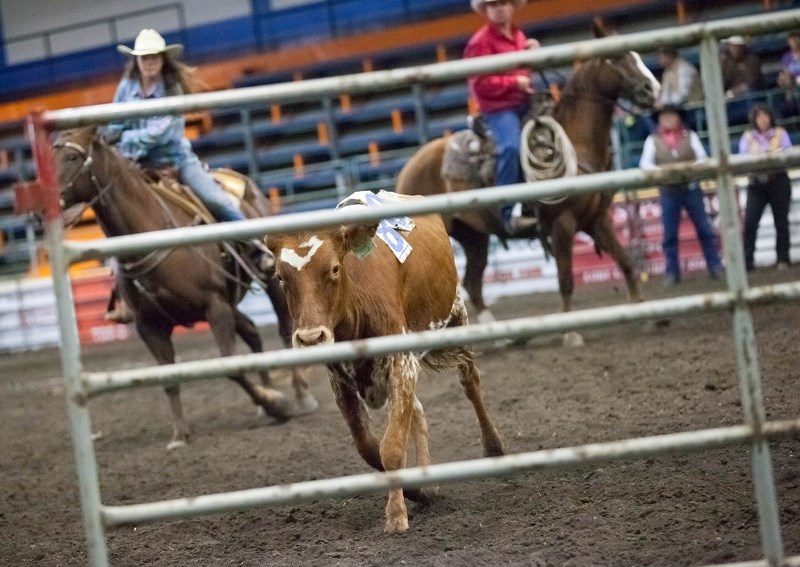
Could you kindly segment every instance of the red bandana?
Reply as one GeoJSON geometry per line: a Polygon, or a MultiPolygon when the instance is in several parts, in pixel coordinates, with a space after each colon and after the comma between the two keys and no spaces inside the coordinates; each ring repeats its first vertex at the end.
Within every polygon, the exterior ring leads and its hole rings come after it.
{"type": "Polygon", "coordinates": [[[676,150],[683,136],[684,132],[684,128],[680,127],[673,129],[659,128],[659,134],[667,145],[671,150],[676,150]]]}

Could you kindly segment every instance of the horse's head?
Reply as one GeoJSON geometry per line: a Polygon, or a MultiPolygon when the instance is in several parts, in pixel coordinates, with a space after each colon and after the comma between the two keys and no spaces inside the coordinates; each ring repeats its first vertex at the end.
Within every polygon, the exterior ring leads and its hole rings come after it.
{"type": "MultiPolygon", "coordinates": [[[[598,77],[596,82],[599,89],[604,96],[610,99],[625,98],[640,108],[646,109],[652,107],[657,99],[660,91],[660,84],[650,70],[646,67],[639,54],[633,51],[628,51],[614,57],[607,57],[599,59],[597,66],[598,77]]],[[[605,37],[614,34],[600,18],[594,18],[592,28],[595,37],[605,37]]]]}
{"type": "Polygon", "coordinates": [[[63,208],[67,208],[79,203],[88,203],[96,196],[98,190],[93,178],[92,168],[95,157],[95,144],[101,143],[97,137],[97,126],[84,127],[60,132],[52,145],[54,162],[60,193],[63,208]]]}

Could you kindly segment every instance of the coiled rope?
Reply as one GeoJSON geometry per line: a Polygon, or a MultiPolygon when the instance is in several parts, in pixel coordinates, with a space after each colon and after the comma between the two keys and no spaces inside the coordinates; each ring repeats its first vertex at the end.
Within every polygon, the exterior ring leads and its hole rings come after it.
{"type": "MultiPolygon", "coordinates": [[[[521,165],[525,176],[526,181],[530,182],[561,177],[569,177],[577,175],[578,167],[578,161],[575,149],[561,125],[553,118],[549,116],[541,116],[535,119],[528,120],[523,127],[521,135],[522,142],[520,150],[521,165]],[[547,135],[542,132],[547,130],[552,136],[547,135]]],[[[565,200],[567,196],[556,196],[539,199],[544,204],[557,204],[565,200]]]]}

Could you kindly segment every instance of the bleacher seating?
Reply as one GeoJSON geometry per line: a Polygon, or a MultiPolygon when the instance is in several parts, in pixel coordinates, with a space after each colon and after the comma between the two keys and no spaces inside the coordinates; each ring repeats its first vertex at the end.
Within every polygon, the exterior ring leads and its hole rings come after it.
{"type": "MultiPolygon", "coordinates": [[[[425,87],[420,99],[410,88],[332,99],[328,107],[318,101],[299,101],[272,106],[266,105],[210,111],[212,128],[193,139],[194,150],[213,167],[229,167],[252,176],[264,191],[277,187],[284,201],[284,211],[333,206],[338,191],[368,188],[391,188],[397,174],[416,147],[426,140],[465,128],[468,111],[468,94],[465,81],[460,79],[443,84],[425,87]],[[252,139],[254,154],[247,153],[249,135],[252,139]]],[[[248,73],[235,82],[236,87],[246,87],[333,76],[435,63],[443,58],[460,58],[468,36],[459,36],[447,40],[420,44],[413,48],[371,50],[333,61],[263,73],[248,73]]],[[[645,2],[634,9],[627,8],[619,30],[624,33],[675,24],[674,1],[645,2]]],[[[588,24],[591,14],[580,17],[558,18],[528,26],[525,31],[546,45],[588,37],[588,24]]],[[[0,124],[0,148],[15,156],[16,170],[0,170],[0,191],[15,181],[30,163],[30,151],[18,124],[13,135],[4,132],[0,124]]],[[[771,34],[754,39],[750,47],[763,58],[766,79],[771,86],[777,73],[776,61],[786,49],[785,34],[771,34]]],[[[639,122],[635,129],[619,127],[624,144],[622,167],[636,167],[646,131],[639,122]]],[[[696,21],[752,13],[763,8],[760,2],[746,2],[715,11],[697,9],[693,15],[696,21]]],[[[546,70],[548,82],[563,83],[571,69],[546,70]]],[[[699,59],[699,48],[681,50],[682,55],[697,65],[699,59]]],[[[653,54],[644,54],[646,63],[658,74],[657,61],[653,54]]],[[[546,88],[542,77],[538,74],[534,77],[539,89],[546,88]]],[[[704,113],[701,107],[697,112],[700,125],[704,125],[704,113]]],[[[0,210],[8,212],[0,197],[0,210]]],[[[707,135],[700,126],[701,136],[707,135]]]]}

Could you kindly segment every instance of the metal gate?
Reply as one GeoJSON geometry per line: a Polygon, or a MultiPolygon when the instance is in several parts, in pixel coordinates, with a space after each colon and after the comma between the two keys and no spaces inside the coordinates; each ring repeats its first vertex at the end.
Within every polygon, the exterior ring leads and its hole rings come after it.
{"type": "Polygon", "coordinates": [[[751,289],[746,281],[732,175],[800,165],[800,148],[769,157],[731,156],[718,55],[718,40],[736,33],[760,34],[800,28],[800,9],[541,48],[537,50],[410,68],[122,104],[110,104],[32,114],[26,122],[38,169],[38,181],[17,188],[18,208],[42,213],[52,264],[61,335],[61,357],[90,563],[96,567],[108,565],[105,527],[307,501],[321,497],[383,491],[398,486],[420,486],[587,463],[740,445],[750,446],[764,559],[736,565],[800,565],[800,556],[784,557],[768,440],[800,433],[800,419],[766,422],[750,304],[800,299],[800,282],[751,289]],[[632,189],[686,179],[716,179],[721,212],[728,291],[620,306],[525,318],[501,322],[321,346],[102,373],[83,372],[68,267],[72,262],[149,250],[350,222],[468,208],[560,194],[574,194],[602,189],[632,189]],[[251,102],[277,102],[430,83],[525,64],[546,68],[594,55],[610,55],[628,50],[651,51],[662,45],[685,46],[699,44],[712,152],[710,161],[681,170],[646,172],[634,169],[554,180],[431,197],[427,199],[360,211],[326,211],[148,233],[86,242],[64,241],[56,178],[47,140],[52,129],[154,114],[186,112],[204,108],[234,107],[251,102]],[[663,435],[414,468],[133,505],[113,506],[102,504],[88,405],[90,398],[116,390],[219,377],[230,372],[349,360],[367,356],[509,338],[718,310],[733,310],[733,330],[744,419],[742,425],[663,435]]]}

